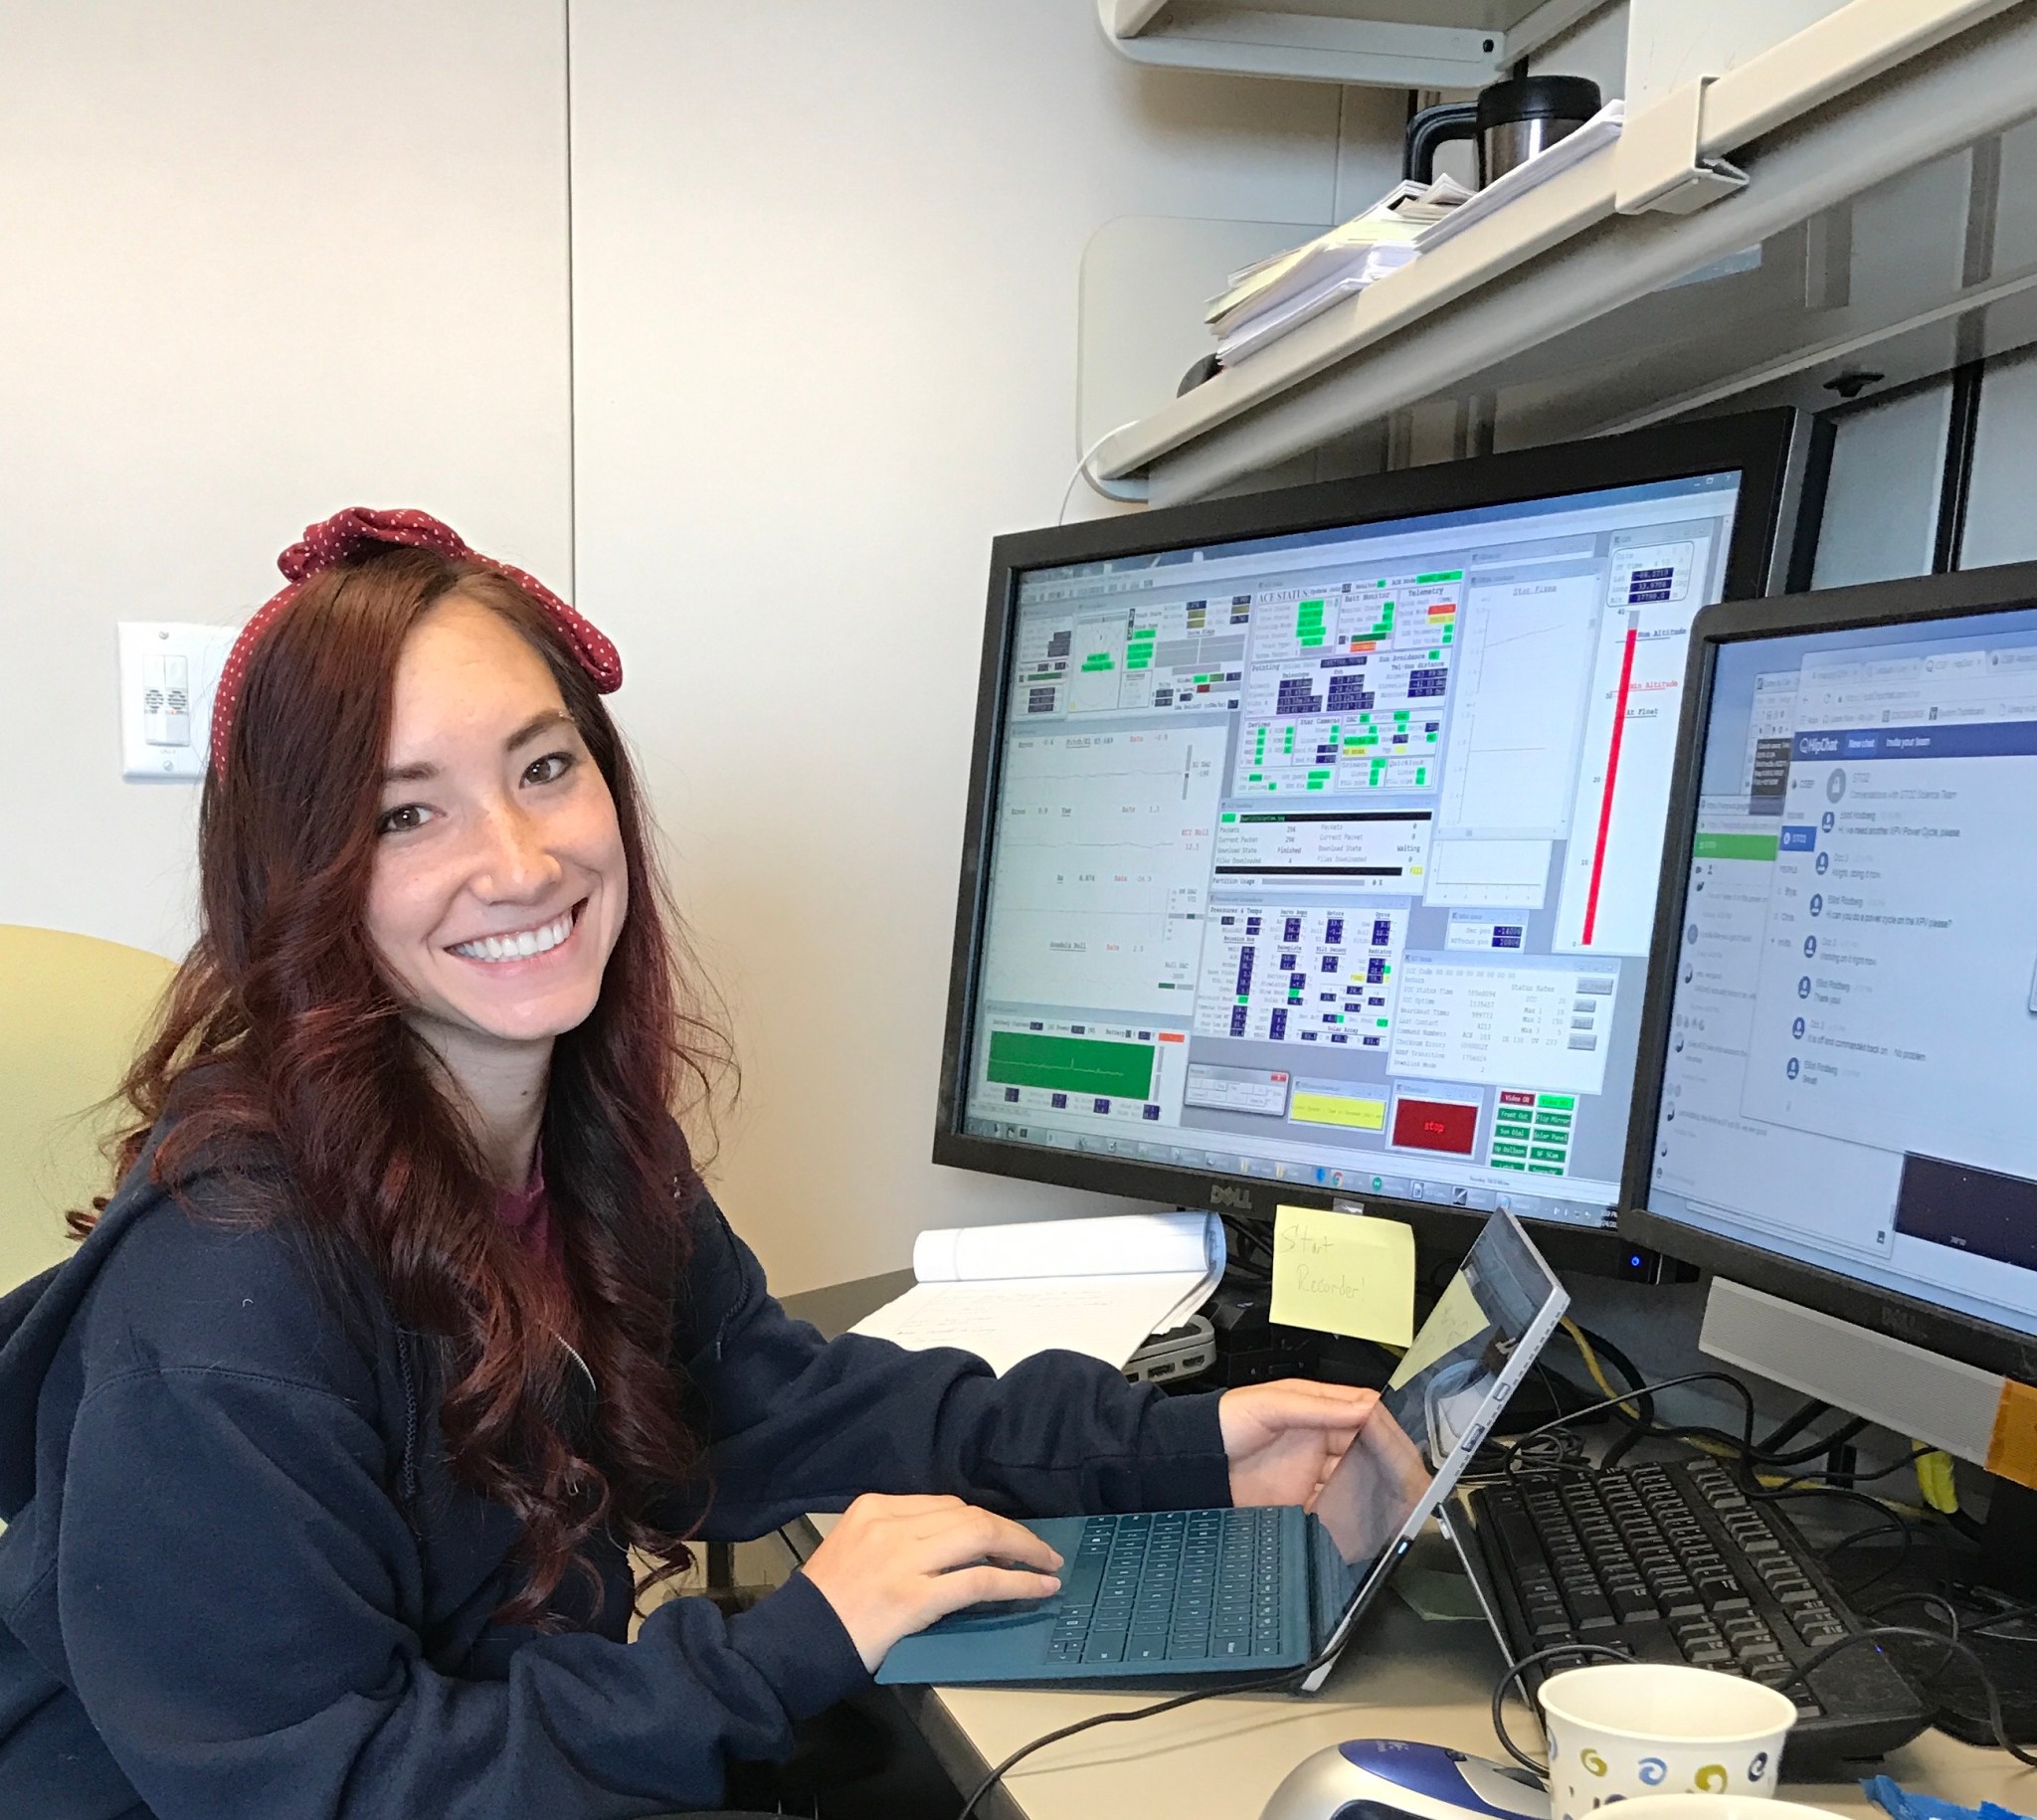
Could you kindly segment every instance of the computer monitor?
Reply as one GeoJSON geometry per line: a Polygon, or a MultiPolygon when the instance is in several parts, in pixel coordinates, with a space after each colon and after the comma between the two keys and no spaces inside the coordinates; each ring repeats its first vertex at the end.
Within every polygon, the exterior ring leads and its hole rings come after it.
{"type": "Polygon", "coordinates": [[[1612,1230],[1678,699],[1691,617],[1706,601],[1760,592],[1772,551],[1793,419],[1771,413],[1001,537],[995,540],[934,1155],[939,1163],[1249,1215],[1352,1197],[1462,1249],[1496,1206],[1528,1219],[1555,1263],[1646,1275],[1653,1264],[1612,1230]]]}
{"type": "MultiPolygon", "coordinates": [[[[2037,564],[1719,607],[1697,621],[1671,806],[1621,1227],[1637,1239],[1777,1298],[1991,1372],[2037,1382],[2037,564]]],[[[1856,1369],[1814,1391],[1847,1408],[1866,1387],[1856,1369]]],[[[1822,1357],[1837,1359],[1846,1337],[1833,1332],[1822,1357]]]]}

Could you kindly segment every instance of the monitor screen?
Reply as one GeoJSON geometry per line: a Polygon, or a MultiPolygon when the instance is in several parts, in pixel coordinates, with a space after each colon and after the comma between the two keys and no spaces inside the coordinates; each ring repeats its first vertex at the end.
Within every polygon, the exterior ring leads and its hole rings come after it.
{"type": "Polygon", "coordinates": [[[1018,569],[1013,580],[984,825],[989,849],[957,1095],[960,1131],[1005,1145],[1608,1228],[1617,1196],[1688,634],[1696,609],[1722,595],[1742,470],[1723,471],[1416,516],[1018,569]]]}
{"type": "Polygon", "coordinates": [[[1716,646],[1708,710],[1691,757],[1696,816],[1666,1026],[1647,1206],[1654,1216],[2026,1335],[2037,1335],[2037,1121],[2029,1111],[2037,1054],[2037,609],[1728,640],[1716,646]]]}

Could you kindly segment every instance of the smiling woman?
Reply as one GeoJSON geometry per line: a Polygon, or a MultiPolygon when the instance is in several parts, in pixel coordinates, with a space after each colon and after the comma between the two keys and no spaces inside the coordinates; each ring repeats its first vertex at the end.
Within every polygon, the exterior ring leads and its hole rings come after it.
{"type": "Polygon", "coordinates": [[[116,1192],[78,1219],[79,1250],[0,1305],[0,1812],[54,1820],[360,1820],[394,1814],[608,1820],[725,1799],[733,1771],[787,1754],[801,1723],[857,1691],[894,1641],[965,1604],[1053,1595],[1059,1556],[1012,1515],[1309,1500],[1370,1408],[1370,1392],[1275,1384],[1171,1400],[1094,1361],[1043,1353],[999,1377],[970,1354],[820,1335],[785,1316],[700,1181],[685,1131],[729,1056],[689,978],[627,749],[601,699],[622,677],[609,641],[532,579],[479,556],[424,514],[352,512],[315,527],[281,559],[291,585],[250,622],[226,670],[200,823],[202,931],[124,1087],[134,1113],[116,1192]],[[742,1540],[823,1508],[846,1514],[793,1581],[735,1617],[697,1596],[659,1604],[631,1639],[632,1549],[670,1571],[692,1538],[742,1540]]]}
{"type": "Polygon", "coordinates": [[[127,1083],[141,1117],[128,1138],[130,1163],[155,1134],[150,1171],[174,1186],[225,1153],[274,1147],[293,1187],[290,1223],[334,1283],[356,1256],[372,1261],[407,1327],[448,1337],[442,1421],[457,1474],[518,1515],[526,1583],[502,1601],[505,1619],[539,1619],[591,1534],[613,1519],[628,1542],[675,1568],[688,1558],[677,1535],[646,1520],[649,1498],[690,1472],[696,1453],[667,1364],[670,1274],[688,1230],[672,1185],[693,1181],[687,1146],[665,1109],[710,1088],[727,1049],[713,1024],[681,1002],[682,973],[629,759],[587,666],[532,592],[489,566],[437,548],[371,545],[356,558],[310,573],[245,643],[239,686],[200,815],[205,933],[174,984],[164,1026],[127,1083]],[[549,1164],[542,1247],[532,1248],[497,1216],[497,1197],[530,1183],[541,1138],[549,1164]],[[488,961],[455,951],[521,935],[570,920],[569,938],[542,956],[488,961]],[[604,1391],[586,1425],[557,1419],[564,1372],[590,1370],[604,1391]],[[573,1356],[544,1337],[570,1335],[573,1356]]]}

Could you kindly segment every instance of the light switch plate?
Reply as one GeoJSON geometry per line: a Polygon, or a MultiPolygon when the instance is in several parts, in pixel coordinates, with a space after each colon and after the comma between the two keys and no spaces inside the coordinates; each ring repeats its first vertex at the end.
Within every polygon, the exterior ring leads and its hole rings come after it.
{"type": "Polygon", "coordinates": [[[132,781],[198,782],[203,779],[207,762],[213,699],[238,627],[199,624],[120,622],[117,627],[119,662],[119,714],[123,778],[132,781]]]}

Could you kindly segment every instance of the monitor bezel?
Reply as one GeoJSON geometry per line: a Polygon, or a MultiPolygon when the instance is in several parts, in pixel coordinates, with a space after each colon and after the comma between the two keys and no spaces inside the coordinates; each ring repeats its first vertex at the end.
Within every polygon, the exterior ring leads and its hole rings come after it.
{"type": "MultiPolygon", "coordinates": [[[[1269,1178],[1225,1177],[1170,1165],[1009,1143],[965,1132],[967,1062],[989,873],[990,807],[995,795],[1018,574],[1030,569],[1539,500],[1737,470],[1741,480],[1722,587],[1729,599],[1762,592],[1773,560],[1798,414],[1784,408],[1423,466],[1359,479],[1330,481],[998,536],[993,540],[932,1158],[935,1164],[1139,1199],[1199,1207],[1269,1221],[1280,1203],[1320,1206],[1363,1200],[1370,1210],[1407,1222],[1425,1239],[1460,1255],[1476,1237],[1488,1211],[1334,1190],[1269,1178]]],[[[1659,1260],[1641,1255],[1615,1229],[1531,1220],[1535,1241],[1555,1266],[1653,1280],[1659,1260]]]]}
{"type": "Polygon", "coordinates": [[[1617,1230],[1636,1244],[1841,1320],[2028,1381],[2037,1380],[2037,1337],[1773,1252],[1750,1242],[1705,1231],[1648,1206],[1676,980],[1676,931],[1683,920],[1700,798],[1703,732],[1708,723],[1719,651],[1726,645],[1815,633],[1905,626],[1943,619],[2037,608],[2037,562],[1764,599],[1730,601],[1704,609],[1693,624],[1648,971],[1617,1230]]]}

